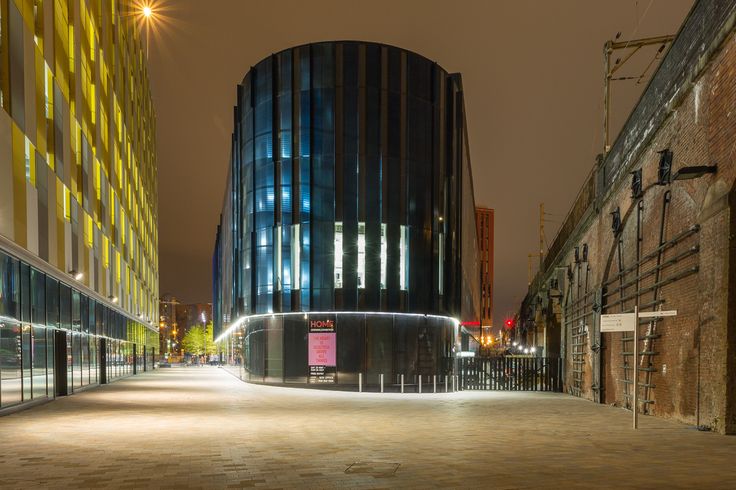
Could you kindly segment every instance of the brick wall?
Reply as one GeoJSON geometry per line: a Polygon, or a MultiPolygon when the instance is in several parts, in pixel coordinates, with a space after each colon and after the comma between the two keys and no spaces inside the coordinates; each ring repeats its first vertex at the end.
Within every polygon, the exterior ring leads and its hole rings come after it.
{"type": "MultiPolygon", "coordinates": [[[[720,48],[705,60],[698,75],[678,89],[676,98],[659,102],[672,105],[662,124],[647,131],[648,139],[608,188],[600,183],[595,214],[578,224],[544,274],[539,290],[528,295],[521,315],[546,324],[549,334],[560,328],[562,354],[565,358],[565,390],[579,397],[630,408],[633,367],[633,343],[625,333],[599,333],[599,314],[632,311],[637,303],[642,311],[677,310],[677,316],[641,324],[639,350],[649,353],[640,357],[640,410],[653,415],[710,427],[723,433],[736,433],[736,391],[734,380],[736,365],[736,287],[734,246],[736,178],[736,39],[732,30],[720,44],[720,48]],[[718,165],[718,173],[657,186],[660,150],[672,150],[673,173],[684,166],[718,165]],[[643,195],[639,198],[632,197],[628,172],[642,170],[643,195]],[[612,213],[619,209],[622,226],[617,234],[612,229],[612,213]],[[541,313],[529,296],[543,297],[541,313]],[[587,261],[582,258],[583,246],[587,246],[587,261]],[[553,279],[558,279],[559,287],[555,291],[553,279]],[[585,335],[574,336],[577,327],[585,335]]],[[[645,93],[644,100],[658,95],[645,93]]]]}

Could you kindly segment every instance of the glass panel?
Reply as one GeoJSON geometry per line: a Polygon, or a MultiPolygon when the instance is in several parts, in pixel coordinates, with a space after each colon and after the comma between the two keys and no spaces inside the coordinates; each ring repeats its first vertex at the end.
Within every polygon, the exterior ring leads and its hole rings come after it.
{"type": "Polygon", "coordinates": [[[22,347],[23,391],[23,400],[26,401],[32,399],[32,384],[31,380],[32,372],[32,348],[31,329],[30,325],[24,325],[22,328],[22,339],[21,337],[22,347]]]}
{"type": "Polygon", "coordinates": [[[283,344],[284,346],[284,378],[285,382],[292,382],[307,383],[308,364],[307,351],[307,320],[305,316],[297,315],[288,315],[283,318],[284,334],[283,344]]]}
{"type": "Polygon", "coordinates": [[[266,381],[279,383],[283,382],[283,328],[281,316],[266,318],[267,334],[267,347],[266,370],[266,381]]]}
{"type": "Polygon", "coordinates": [[[89,347],[89,343],[90,337],[87,335],[80,335],[81,343],[81,374],[80,378],[82,386],[90,384],[90,368],[89,347]]]}
{"type": "Polygon", "coordinates": [[[69,393],[73,393],[74,389],[74,377],[76,373],[74,373],[73,358],[73,334],[70,332],[66,332],[66,354],[65,352],[67,367],[67,388],[69,393]]]}
{"type": "Polygon", "coordinates": [[[71,324],[72,328],[75,332],[79,332],[81,329],[81,315],[80,294],[77,290],[72,290],[72,294],[71,313],[71,324]]]}
{"type": "Polygon", "coordinates": [[[357,267],[358,283],[358,288],[362,289],[365,288],[366,255],[365,222],[359,222],[358,227],[358,263],[357,267]]]}
{"type": "Polygon", "coordinates": [[[54,330],[50,329],[46,329],[46,366],[47,380],[46,384],[47,388],[47,396],[53,396],[54,390],[54,358],[55,360],[54,351],[54,330]]]}
{"type": "Polygon", "coordinates": [[[47,357],[46,346],[46,329],[39,327],[33,327],[33,380],[32,384],[33,390],[33,398],[45,397],[47,393],[46,388],[47,379],[46,366],[47,357]]]}
{"type": "Polygon", "coordinates": [[[0,252],[0,317],[12,318],[16,319],[19,318],[19,285],[19,264],[17,260],[0,252]]]}
{"type": "Polygon", "coordinates": [[[399,275],[400,283],[400,290],[408,290],[408,256],[409,252],[408,248],[409,244],[408,231],[408,226],[401,225],[400,230],[400,257],[399,261],[400,277],[399,275]]]}
{"type": "Polygon", "coordinates": [[[19,325],[13,325],[6,323],[0,323],[0,401],[4,407],[19,403],[22,399],[22,380],[21,361],[22,357],[21,348],[21,329],[19,325]]]}
{"type": "Polygon", "coordinates": [[[387,273],[387,226],[384,222],[381,226],[380,259],[380,289],[386,289],[387,273]]]}
{"type": "Polygon", "coordinates": [[[31,322],[31,318],[30,314],[31,308],[31,296],[30,273],[30,267],[26,264],[20,262],[20,278],[21,292],[20,299],[21,309],[20,307],[21,319],[24,322],[31,322]]]}
{"type": "Polygon", "coordinates": [[[366,315],[367,359],[366,358],[367,378],[367,383],[379,383],[379,375],[384,373],[384,382],[392,379],[392,335],[392,317],[388,316],[366,315]]]}
{"type": "Polygon", "coordinates": [[[31,312],[31,321],[36,324],[42,325],[46,325],[46,295],[45,274],[44,274],[34,269],[31,272],[31,289],[32,299],[31,303],[32,307],[31,312]]]}
{"type": "Polygon", "coordinates": [[[334,247],[334,288],[342,288],[343,284],[343,226],[342,222],[335,222],[334,247]]]}
{"type": "Polygon", "coordinates": [[[72,336],[73,341],[72,348],[72,359],[74,374],[73,373],[74,387],[76,389],[82,387],[82,365],[81,342],[82,334],[75,332],[69,336],[72,336]]]}
{"type": "Polygon", "coordinates": [[[291,288],[296,290],[300,289],[301,277],[301,262],[300,231],[300,224],[295,224],[291,226],[291,232],[290,243],[292,244],[291,249],[291,271],[292,275],[291,288]]]}
{"type": "Polygon", "coordinates": [[[90,336],[90,383],[95,384],[98,382],[98,363],[99,339],[93,336],[90,336]]]}
{"type": "Polygon", "coordinates": [[[337,381],[341,384],[358,384],[358,373],[363,372],[363,366],[365,347],[365,315],[359,314],[344,314],[336,316],[337,348],[337,381]]]}
{"type": "Polygon", "coordinates": [[[46,310],[47,326],[52,327],[59,327],[59,282],[50,276],[46,276],[46,310]]]}

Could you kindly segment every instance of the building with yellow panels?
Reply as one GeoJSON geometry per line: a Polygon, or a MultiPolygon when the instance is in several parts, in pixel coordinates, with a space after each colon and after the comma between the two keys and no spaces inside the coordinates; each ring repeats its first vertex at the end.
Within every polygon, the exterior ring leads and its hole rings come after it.
{"type": "Polygon", "coordinates": [[[157,330],[158,294],[157,175],[155,156],[155,121],[147,75],[145,52],[131,2],[118,0],[0,0],[0,227],[0,410],[30,401],[68,394],[83,387],[153,367],[158,346],[157,330]]]}

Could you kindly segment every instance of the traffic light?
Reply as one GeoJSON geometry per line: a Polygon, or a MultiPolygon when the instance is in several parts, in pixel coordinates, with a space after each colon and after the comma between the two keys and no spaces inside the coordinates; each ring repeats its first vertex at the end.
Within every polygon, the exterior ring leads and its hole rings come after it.
{"type": "Polygon", "coordinates": [[[505,322],[505,325],[507,329],[511,329],[513,327],[514,323],[515,322],[511,319],[507,319],[505,322]]]}

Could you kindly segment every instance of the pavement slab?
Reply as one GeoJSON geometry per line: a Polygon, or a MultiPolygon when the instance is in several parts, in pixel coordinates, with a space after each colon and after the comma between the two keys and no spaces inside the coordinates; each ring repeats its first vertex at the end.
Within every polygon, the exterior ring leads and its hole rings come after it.
{"type": "Polygon", "coordinates": [[[244,383],[223,369],[214,367],[182,367],[141,374],[0,418],[0,488],[160,488],[164,489],[217,488],[501,488],[736,488],[736,437],[701,432],[678,422],[642,416],[638,432],[631,429],[631,412],[559,394],[524,392],[470,392],[430,394],[388,394],[344,392],[263,386],[244,383]]]}

